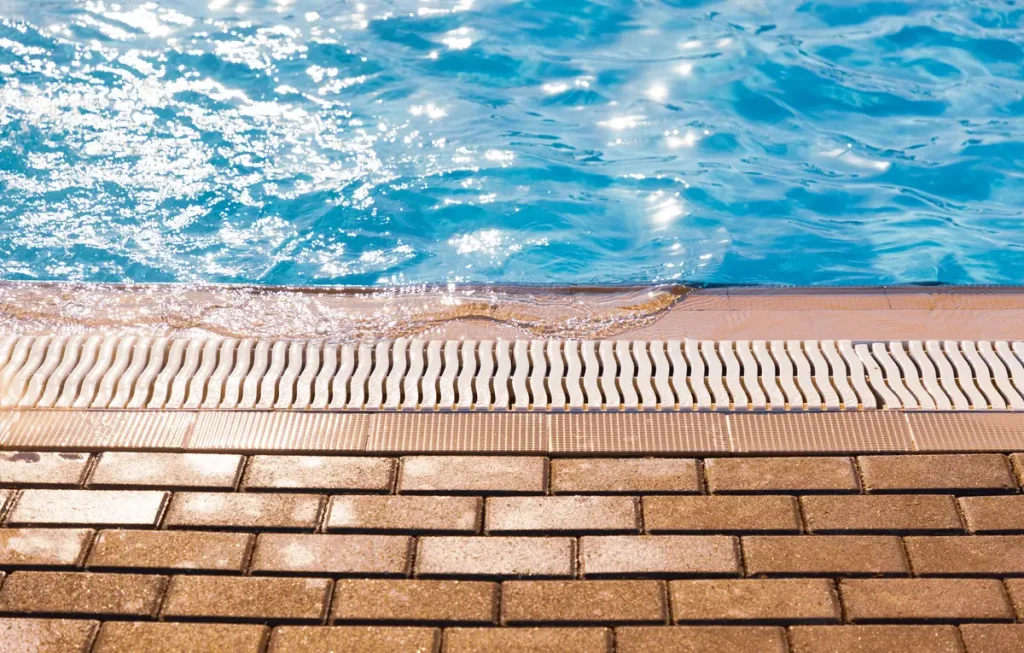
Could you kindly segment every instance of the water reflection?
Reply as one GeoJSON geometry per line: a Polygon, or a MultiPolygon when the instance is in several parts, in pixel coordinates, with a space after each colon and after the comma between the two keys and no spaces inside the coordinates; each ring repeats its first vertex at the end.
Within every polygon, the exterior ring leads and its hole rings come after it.
{"type": "Polygon", "coordinates": [[[574,283],[676,280],[779,283],[1014,282],[1024,261],[1020,96],[1024,50],[1016,14],[1008,8],[947,0],[927,5],[757,2],[717,3],[693,9],[663,3],[478,0],[374,0],[328,3],[303,0],[17,1],[6,4],[0,26],[0,277],[8,279],[384,284],[459,281],[574,283]]]}

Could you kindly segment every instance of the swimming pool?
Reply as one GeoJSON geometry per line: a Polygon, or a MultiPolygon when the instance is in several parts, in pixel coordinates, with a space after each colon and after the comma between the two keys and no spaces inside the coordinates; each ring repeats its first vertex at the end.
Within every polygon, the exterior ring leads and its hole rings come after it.
{"type": "Polygon", "coordinates": [[[0,279],[129,282],[239,282],[269,284],[409,285],[428,282],[542,284],[673,282],[841,285],[934,282],[965,284],[1016,283],[1024,266],[1024,38],[1020,29],[1024,13],[1012,3],[914,0],[906,2],[656,1],[373,0],[332,2],[243,0],[121,2],[12,0],[0,21],[0,279]]]}

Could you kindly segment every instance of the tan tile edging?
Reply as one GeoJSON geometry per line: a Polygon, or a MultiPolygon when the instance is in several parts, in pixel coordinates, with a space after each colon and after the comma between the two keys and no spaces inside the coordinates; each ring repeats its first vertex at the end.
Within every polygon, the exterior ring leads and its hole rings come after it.
{"type": "Polygon", "coordinates": [[[653,455],[657,456],[847,453],[939,451],[1024,451],[1024,414],[930,413],[882,411],[815,413],[611,413],[589,414],[514,413],[496,414],[450,413],[320,413],[233,411],[117,411],[87,410],[79,411],[0,411],[0,449],[75,450],[150,450],[232,452],[439,453],[545,453],[553,455],[653,455]]]}

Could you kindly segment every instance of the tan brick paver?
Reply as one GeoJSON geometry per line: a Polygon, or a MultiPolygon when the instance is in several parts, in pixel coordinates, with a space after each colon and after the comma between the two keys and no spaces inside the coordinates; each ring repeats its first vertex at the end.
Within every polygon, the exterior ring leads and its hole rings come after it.
{"type": "Polygon", "coordinates": [[[88,617],[116,616],[123,617],[155,617],[168,578],[156,575],[67,572],[18,571],[11,574],[0,587],[0,614],[35,614],[88,617]]]}
{"type": "Polygon", "coordinates": [[[922,576],[1008,576],[1024,574],[1024,535],[982,535],[969,537],[943,536],[906,538],[906,546],[910,561],[916,574],[922,576]]]}
{"type": "Polygon", "coordinates": [[[621,577],[674,575],[691,576],[697,575],[716,576],[739,576],[742,571],[740,564],[736,538],[728,536],[647,535],[643,536],[588,536],[580,539],[581,572],[586,577],[615,576],[621,577]]]}
{"type": "Polygon", "coordinates": [[[416,558],[416,574],[424,576],[447,577],[571,577],[574,573],[574,542],[571,538],[559,537],[525,537],[503,536],[476,537],[443,536],[431,537],[420,538],[416,558]]]}
{"type": "Polygon", "coordinates": [[[311,622],[318,623],[325,617],[332,581],[318,578],[277,578],[214,576],[173,576],[170,582],[162,610],[163,617],[170,620],[203,618],[211,620],[248,620],[283,623],[311,622]]]}
{"type": "Polygon", "coordinates": [[[538,628],[451,628],[446,630],[443,653],[490,653],[498,651],[528,651],[532,653],[605,653],[611,650],[612,638],[612,630],[605,628],[573,628],[542,627],[538,628]]]}
{"type": "Polygon", "coordinates": [[[556,459],[551,461],[551,492],[568,494],[635,493],[699,493],[700,481],[696,461],[691,459],[654,458],[646,459],[556,459]]]}
{"type": "Polygon", "coordinates": [[[497,617],[498,603],[498,587],[496,583],[476,581],[344,579],[337,582],[330,616],[332,623],[349,621],[364,622],[368,621],[443,624],[495,623],[497,617]]]}
{"type": "Polygon", "coordinates": [[[404,576],[410,571],[411,537],[396,535],[337,535],[266,533],[259,535],[252,558],[251,573],[284,575],[291,574],[388,576],[404,576]]]}
{"type": "Polygon", "coordinates": [[[308,490],[324,492],[351,491],[388,492],[392,484],[395,461],[389,458],[362,457],[288,456],[266,456],[258,455],[252,457],[246,470],[243,485],[247,490],[308,490]]]}
{"type": "Polygon", "coordinates": [[[705,461],[705,470],[709,491],[713,493],[801,493],[824,492],[830,493],[845,492],[850,493],[859,491],[859,483],[851,458],[841,457],[777,457],[773,458],[713,458],[705,461]]]}
{"type": "Polygon", "coordinates": [[[331,497],[326,519],[326,531],[353,531],[407,533],[479,533],[483,502],[479,497],[444,496],[391,496],[346,495],[331,497]]]}
{"type": "Polygon", "coordinates": [[[798,533],[802,529],[798,504],[796,497],[773,495],[751,496],[652,496],[643,498],[643,511],[646,528],[651,533],[689,533],[712,532],[732,533],[755,532],[798,533]]]}
{"type": "Polygon", "coordinates": [[[823,579],[731,579],[727,580],[677,580],[669,583],[673,619],[676,623],[717,622],[727,621],[740,623],[745,622],[790,624],[811,623],[839,623],[841,615],[839,602],[831,580],[823,579]]]}
{"type": "Polygon", "coordinates": [[[383,651],[427,653],[437,653],[440,642],[440,629],[423,627],[365,626],[282,626],[274,629],[269,644],[268,653],[307,653],[333,651],[339,653],[377,653],[383,651]]]}
{"type": "Polygon", "coordinates": [[[34,452],[20,452],[8,451],[0,453],[0,487],[22,486],[27,487],[35,486],[70,487],[79,485],[82,481],[87,467],[89,455],[82,453],[34,452]]]}
{"type": "Polygon", "coordinates": [[[199,489],[233,489],[237,483],[243,456],[231,454],[104,452],[88,481],[88,486],[98,488],[116,487],[123,488],[199,489]]]}
{"type": "Polygon", "coordinates": [[[1018,653],[1024,650],[1024,624],[962,624],[959,629],[968,653],[1018,653]]]}
{"type": "Polygon", "coordinates": [[[507,624],[560,623],[626,624],[631,623],[663,623],[668,615],[663,582],[648,580],[569,580],[565,581],[509,581],[502,584],[502,621],[507,624]]]}
{"type": "Polygon", "coordinates": [[[183,492],[175,494],[168,509],[164,523],[170,528],[219,528],[281,530],[314,530],[318,523],[323,498],[317,495],[299,494],[277,494],[199,493],[183,492]]]}
{"type": "Polygon", "coordinates": [[[955,626],[889,625],[846,625],[842,626],[796,626],[789,629],[792,653],[963,653],[955,626]]]}
{"type": "Polygon", "coordinates": [[[969,530],[975,533],[1024,533],[1024,496],[1018,495],[1006,495],[1002,496],[979,496],[963,497],[958,500],[969,530]]]}
{"type": "Polygon", "coordinates": [[[861,456],[858,460],[867,492],[903,492],[952,491],[958,493],[985,492],[1012,492],[1018,489],[1007,458],[998,454],[939,454],[935,455],[921,455],[861,456]]]}
{"type": "Polygon", "coordinates": [[[894,576],[909,575],[910,571],[900,538],[895,536],[871,536],[849,535],[825,536],[802,535],[798,536],[751,536],[742,538],[743,555],[748,574],[755,576],[894,576]]]}
{"type": "Polygon", "coordinates": [[[848,620],[860,623],[904,621],[933,622],[1008,621],[1014,618],[1002,582],[992,579],[915,579],[843,579],[839,586],[848,620]]]}
{"type": "Polygon", "coordinates": [[[547,459],[540,457],[459,456],[410,456],[402,459],[397,491],[404,493],[474,493],[497,494],[543,494],[547,486],[547,459]]]}
{"type": "Polygon", "coordinates": [[[107,622],[102,625],[92,653],[177,653],[186,651],[190,653],[259,653],[270,634],[270,628],[261,625],[183,623],[107,622]]]}
{"type": "Polygon", "coordinates": [[[639,501],[632,497],[600,496],[552,496],[548,497],[491,497],[486,500],[486,530],[490,533],[534,532],[538,533],[639,532],[639,501]]]}
{"type": "Polygon", "coordinates": [[[82,566],[86,549],[95,531],[88,529],[9,528],[0,530],[0,568],[37,567],[73,568],[82,566]]]}
{"type": "Polygon", "coordinates": [[[955,532],[964,530],[954,497],[946,495],[910,495],[860,496],[806,496],[801,498],[801,506],[810,532],[817,533],[869,532],[888,533],[955,532]]]}
{"type": "Polygon", "coordinates": [[[91,569],[118,570],[154,570],[241,573],[245,568],[254,538],[252,534],[193,531],[162,531],[106,530],[99,533],[86,564],[91,569]]]}
{"type": "Polygon", "coordinates": [[[616,629],[616,653],[727,653],[732,652],[755,653],[788,653],[784,628],[769,626],[629,626],[616,629]]]}
{"type": "Polygon", "coordinates": [[[88,651],[99,625],[98,621],[79,619],[62,619],[16,618],[0,617],[0,651],[7,653],[81,653],[88,651]]]}
{"type": "Polygon", "coordinates": [[[23,491],[8,518],[9,525],[53,526],[136,527],[155,527],[169,493],[157,491],[68,490],[31,489],[23,491]]]}

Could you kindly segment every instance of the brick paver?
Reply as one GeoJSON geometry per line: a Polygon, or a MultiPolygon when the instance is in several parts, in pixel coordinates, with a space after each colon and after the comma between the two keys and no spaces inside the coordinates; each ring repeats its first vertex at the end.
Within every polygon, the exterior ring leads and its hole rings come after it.
{"type": "Polygon", "coordinates": [[[0,452],[0,487],[21,486],[29,487],[34,486],[69,487],[79,485],[82,481],[87,467],[89,456],[83,453],[33,452],[9,452],[0,452]]]}
{"type": "Polygon", "coordinates": [[[978,533],[1024,533],[1024,496],[1018,495],[1007,495],[1003,496],[975,496],[959,498],[959,503],[968,527],[971,532],[978,533]]]}
{"type": "Polygon", "coordinates": [[[959,629],[968,653],[1018,653],[1024,650],[1024,624],[962,624],[959,629]]]}
{"type": "Polygon", "coordinates": [[[748,574],[755,576],[892,576],[909,575],[910,570],[900,538],[895,536],[859,535],[840,535],[830,536],[799,535],[795,536],[751,536],[742,538],[743,555],[748,574]]]}
{"type": "Polygon", "coordinates": [[[571,538],[559,537],[526,537],[504,536],[476,537],[444,536],[429,537],[420,538],[416,558],[416,573],[421,576],[450,577],[571,577],[574,573],[574,543],[571,538]]]}
{"type": "Polygon", "coordinates": [[[102,624],[92,653],[134,653],[142,651],[149,653],[177,653],[185,650],[191,653],[219,653],[229,651],[233,653],[259,653],[270,634],[270,628],[261,625],[182,623],[109,622],[102,624]]]}
{"type": "Polygon", "coordinates": [[[345,495],[331,497],[326,519],[326,530],[404,533],[474,533],[479,531],[484,500],[478,497],[444,496],[393,496],[345,495]]]}
{"type": "Polygon", "coordinates": [[[646,529],[653,533],[693,533],[708,532],[739,533],[748,532],[795,533],[801,530],[799,506],[795,497],[775,495],[757,495],[753,496],[652,496],[643,498],[643,512],[646,529]]]}
{"type": "Polygon", "coordinates": [[[921,576],[1008,576],[1024,574],[1024,535],[982,535],[970,537],[940,536],[906,538],[907,551],[915,573],[921,576]]]}
{"type": "Polygon", "coordinates": [[[184,492],[175,494],[170,504],[164,523],[170,528],[218,528],[280,530],[313,530],[318,523],[323,497],[306,494],[286,494],[190,493],[184,492]]]}
{"type": "Polygon", "coordinates": [[[507,624],[558,623],[627,624],[632,623],[663,623],[667,616],[663,582],[648,580],[570,580],[566,581],[508,581],[502,585],[502,621],[507,624]]]}
{"type": "Polygon", "coordinates": [[[844,457],[776,457],[772,458],[713,458],[705,461],[705,470],[709,491],[713,493],[815,493],[858,492],[859,485],[852,459],[844,457]]]}
{"type": "Polygon", "coordinates": [[[440,629],[426,627],[360,626],[282,626],[274,629],[269,644],[268,653],[309,653],[313,652],[376,653],[383,651],[427,653],[437,653],[440,640],[440,629]]]}
{"type": "Polygon", "coordinates": [[[173,576],[170,581],[161,614],[168,619],[251,620],[272,623],[320,622],[326,614],[332,581],[318,578],[280,578],[213,576],[173,576]]]}
{"type": "Polygon", "coordinates": [[[943,492],[952,491],[957,493],[986,492],[1011,492],[1018,489],[1007,458],[998,454],[936,454],[938,455],[888,456],[862,456],[858,459],[866,490],[870,492],[943,492]]]}
{"type": "Polygon", "coordinates": [[[99,533],[90,553],[87,565],[90,569],[119,570],[156,570],[237,573],[244,571],[254,537],[250,534],[195,531],[164,531],[106,530],[99,533]]]}
{"type": "Polygon", "coordinates": [[[88,481],[88,487],[152,488],[173,489],[233,489],[237,483],[243,456],[230,454],[106,452],[101,455],[88,481]]]}
{"type": "Polygon", "coordinates": [[[946,495],[911,495],[862,496],[806,496],[801,498],[801,506],[809,531],[815,533],[871,532],[888,533],[955,532],[964,530],[954,497],[946,495]]]}
{"type": "Polygon", "coordinates": [[[797,626],[789,629],[789,635],[793,653],[964,653],[955,626],[941,625],[932,626],[912,625],[846,625],[842,626],[797,626]]]}
{"type": "Polygon", "coordinates": [[[587,536],[580,539],[580,557],[582,574],[586,577],[615,576],[625,577],[640,576],[682,575],[739,576],[741,571],[736,538],[728,536],[645,535],[641,536],[587,536]]]}
{"type": "Polygon", "coordinates": [[[12,653],[81,653],[88,650],[99,626],[99,621],[75,619],[8,618],[0,617],[0,650],[12,653]]]}
{"type": "Polygon", "coordinates": [[[50,616],[98,617],[103,616],[136,617],[155,617],[167,580],[164,576],[152,575],[73,572],[17,571],[9,576],[0,587],[0,614],[40,614],[50,616]]]}
{"type": "Polygon", "coordinates": [[[831,580],[822,579],[729,579],[725,580],[677,580],[669,583],[673,620],[677,623],[722,622],[745,622],[790,624],[839,622],[841,615],[839,603],[831,580]]]}
{"type": "Polygon", "coordinates": [[[71,490],[32,489],[23,491],[8,518],[9,525],[44,526],[50,525],[59,526],[155,527],[169,493],[158,491],[71,490]]]}
{"type": "Polygon", "coordinates": [[[652,653],[656,652],[675,653],[725,653],[733,651],[747,653],[787,653],[786,635],[782,627],[766,626],[630,626],[616,628],[616,653],[652,653]]]}
{"type": "Polygon", "coordinates": [[[1014,619],[1002,582],[994,579],[915,579],[845,579],[840,581],[840,590],[848,620],[861,623],[905,621],[932,622],[1007,621],[1014,619]]]}
{"type": "Polygon", "coordinates": [[[94,530],[88,529],[9,528],[0,530],[0,567],[7,568],[41,567],[70,568],[78,567],[82,565],[86,549],[93,536],[94,530]]]}
{"type": "Polygon", "coordinates": [[[540,457],[459,456],[410,456],[402,459],[398,487],[400,493],[476,493],[499,494],[543,494],[547,486],[547,459],[540,457]]]}
{"type": "Polygon", "coordinates": [[[584,628],[533,627],[535,628],[452,628],[446,630],[443,653],[491,653],[497,651],[528,651],[532,653],[605,653],[611,650],[612,640],[612,629],[591,627],[584,628]]]}
{"type": "Polygon", "coordinates": [[[700,481],[696,461],[691,459],[652,458],[648,459],[556,459],[551,461],[551,492],[568,494],[579,493],[609,494],[628,493],[696,493],[700,491],[700,481]]]}
{"type": "Polygon", "coordinates": [[[343,651],[416,650],[429,653],[517,650],[608,653],[749,651],[753,653],[1000,653],[1024,648],[1024,499],[1018,483],[1024,457],[999,454],[726,458],[546,458],[542,456],[327,456],[98,452],[94,455],[47,453],[0,465],[39,465],[34,481],[0,478],[0,653],[29,640],[33,650],[114,653],[121,651],[343,651]]]}
{"type": "Polygon", "coordinates": [[[377,576],[404,576],[410,571],[411,537],[397,535],[331,535],[276,533],[259,534],[252,558],[251,571],[255,574],[277,574],[354,575],[377,576]]]}
{"type": "Polygon", "coordinates": [[[287,456],[258,456],[251,457],[246,471],[243,486],[249,490],[290,490],[387,492],[391,488],[395,461],[389,458],[361,457],[287,456]]]}
{"type": "Polygon", "coordinates": [[[496,583],[478,581],[341,579],[337,582],[330,616],[332,623],[351,621],[360,622],[368,621],[443,624],[474,624],[493,623],[497,620],[498,602],[498,587],[496,583]]]}
{"type": "Polygon", "coordinates": [[[550,533],[573,532],[581,533],[594,532],[639,532],[639,501],[632,497],[602,496],[552,496],[548,497],[491,497],[486,500],[486,520],[485,527],[488,533],[508,533],[521,532],[550,533]]]}

